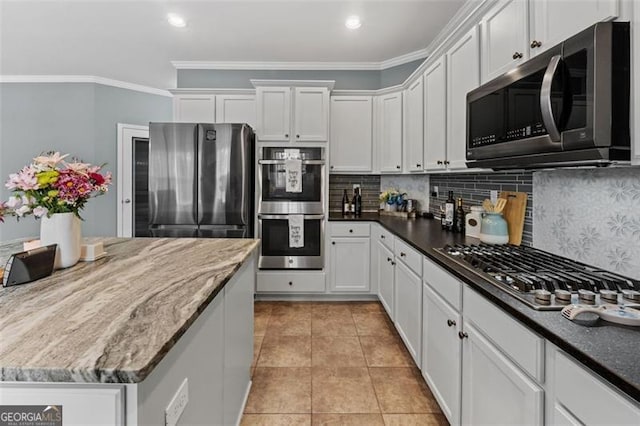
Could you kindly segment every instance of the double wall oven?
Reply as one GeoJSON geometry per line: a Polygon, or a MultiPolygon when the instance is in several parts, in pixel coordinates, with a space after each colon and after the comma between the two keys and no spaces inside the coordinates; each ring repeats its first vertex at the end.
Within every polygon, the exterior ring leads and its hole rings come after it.
{"type": "Polygon", "coordinates": [[[258,212],[258,231],[262,242],[259,263],[259,269],[322,269],[324,265],[324,218],[326,185],[325,150],[320,147],[304,147],[300,148],[280,147],[261,147],[258,159],[258,181],[259,189],[258,212]],[[287,187],[287,160],[299,160],[301,186],[296,192],[287,187]],[[300,244],[291,245],[290,240],[290,221],[293,216],[303,219],[303,236],[300,244]]]}

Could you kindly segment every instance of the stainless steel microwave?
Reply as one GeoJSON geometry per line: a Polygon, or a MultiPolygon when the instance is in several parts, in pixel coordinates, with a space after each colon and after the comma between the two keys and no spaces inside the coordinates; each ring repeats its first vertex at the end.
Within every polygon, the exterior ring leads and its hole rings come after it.
{"type": "Polygon", "coordinates": [[[468,166],[497,169],[595,165],[602,166],[630,160],[630,53],[629,22],[600,22],[535,57],[514,69],[468,93],[467,98],[467,124],[466,157],[468,166]]]}

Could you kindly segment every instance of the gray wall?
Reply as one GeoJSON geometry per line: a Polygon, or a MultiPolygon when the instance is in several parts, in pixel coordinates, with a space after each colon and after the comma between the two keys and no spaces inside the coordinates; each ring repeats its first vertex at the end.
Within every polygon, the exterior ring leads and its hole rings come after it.
{"type": "Polygon", "coordinates": [[[250,82],[251,79],[311,80],[335,80],[335,89],[368,90],[374,90],[403,83],[406,79],[424,60],[418,60],[380,71],[374,70],[246,70],[177,70],[177,88],[253,88],[250,82]]]}
{"type": "MultiPolygon", "coordinates": [[[[16,171],[30,162],[33,157],[45,151],[54,150],[71,154],[85,161],[98,164],[108,163],[106,170],[116,173],[116,128],[118,121],[133,124],[145,124],[152,120],[170,120],[172,116],[171,98],[91,83],[0,83],[0,178],[3,184],[0,188],[0,199],[6,200],[10,193],[4,186],[8,174],[16,171]]],[[[116,188],[115,181],[108,194],[90,201],[84,211],[83,236],[103,235],[116,235],[116,188]]],[[[0,224],[0,241],[39,235],[39,222],[30,217],[17,222],[13,217],[0,224]]]]}

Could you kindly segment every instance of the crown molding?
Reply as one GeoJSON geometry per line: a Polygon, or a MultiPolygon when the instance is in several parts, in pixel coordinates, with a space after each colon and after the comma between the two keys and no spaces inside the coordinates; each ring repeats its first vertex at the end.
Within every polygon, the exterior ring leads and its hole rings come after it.
{"type": "Polygon", "coordinates": [[[251,84],[255,87],[280,87],[285,86],[308,87],[326,87],[330,91],[332,91],[335,84],[335,80],[278,80],[256,79],[250,79],[251,84]]]}
{"type": "Polygon", "coordinates": [[[224,95],[255,95],[256,93],[255,88],[240,89],[236,88],[177,88],[173,89],[168,89],[169,92],[174,95],[188,95],[201,94],[224,95]]]}
{"type": "Polygon", "coordinates": [[[418,60],[422,59],[426,59],[428,56],[428,48],[418,50],[402,55],[380,62],[379,70],[384,70],[401,65],[418,60]]]}
{"type": "Polygon", "coordinates": [[[103,85],[157,95],[169,97],[173,96],[169,91],[152,87],[102,77],[86,75],[0,75],[0,83],[90,83],[103,85]]]}

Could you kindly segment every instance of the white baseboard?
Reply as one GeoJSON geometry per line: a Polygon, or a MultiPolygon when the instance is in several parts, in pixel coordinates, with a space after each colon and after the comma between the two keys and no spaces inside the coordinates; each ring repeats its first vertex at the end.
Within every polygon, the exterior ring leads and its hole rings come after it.
{"type": "Polygon", "coordinates": [[[255,300],[260,301],[317,301],[334,302],[359,301],[363,302],[368,301],[378,301],[379,299],[376,294],[303,294],[278,293],[256,293],[255,300]]]}

